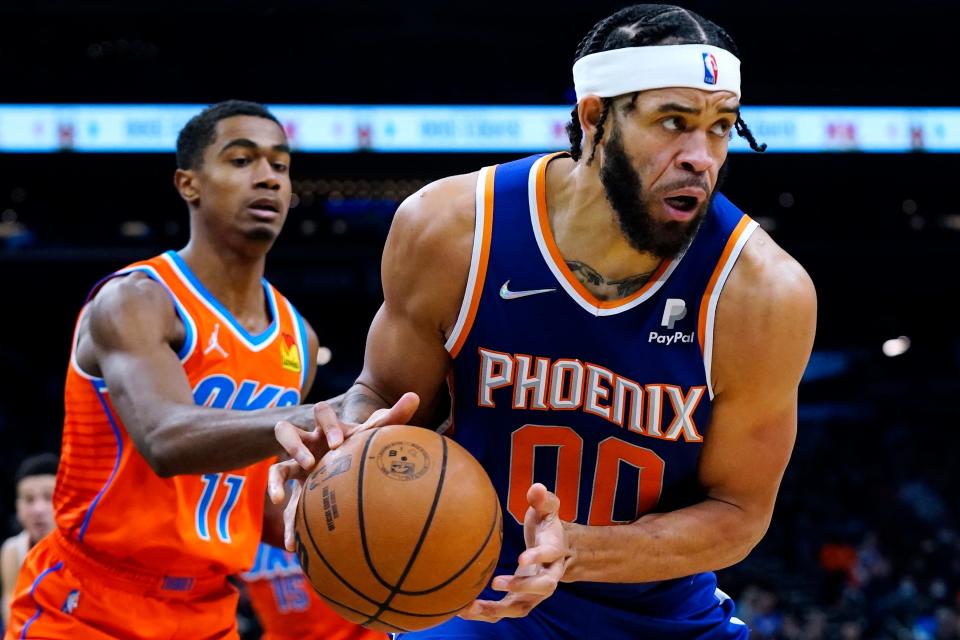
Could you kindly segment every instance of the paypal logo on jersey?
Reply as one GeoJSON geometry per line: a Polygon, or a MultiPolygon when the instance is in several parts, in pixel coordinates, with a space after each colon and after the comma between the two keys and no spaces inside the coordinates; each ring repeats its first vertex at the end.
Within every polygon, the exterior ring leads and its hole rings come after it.
{"type": "Polygon", "coordinates": [[[704,83],[712,85],[716,85],[718,81],[719,71],[717,60],[712,53],[702,53],[704,69],[704,83]]]}
{"type": "MultiPolygon", "coordinates": [[[[664,309],[661,321],[661,326],[669,330],[673,330],[677,322],[685,318],[687,314],[686,302],[682,299],[674,298],[670,298],[665,301],[664,309]]],[[[666,345],[694,343],[695,331],[687,333],[680,331],[674,331],[670,333],[660,333],[656,331],[651,331],[648,338],[648,342],[666,345]]]]}
{"type": "Polygon", "coordinates": [[[685,300],[675,298],[671,298],[666,301],[662,318],[662,326],[672,330],[676,322],[686,317],[687,311],[685,300]]]}
{"type": "Polygon", "coordinates": [[[222,374],[214,374],[199,381],[193,391],[193,395],[195,404],[212,408],[231,409],[244,411],[275,407],[292,406],[300,403],[300,393],[298,389],[281,387],[267,384],[263,385],[253,380],[243,380],[239,385],[229,376],[222,374]]]}
{"type": "Polygon", "coordinates": [[[655,331],[651,331],[648,338],[648,342],[666,345],[683,344],[693,343],[695,332],[686,333],[679,331],[669,334],[662,334],[655,331]]]}

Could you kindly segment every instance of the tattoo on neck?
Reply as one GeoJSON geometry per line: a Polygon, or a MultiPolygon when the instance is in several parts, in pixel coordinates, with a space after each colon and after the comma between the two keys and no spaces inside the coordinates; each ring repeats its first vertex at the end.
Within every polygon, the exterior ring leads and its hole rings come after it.
{"type": "Polygon", "coordinates": [[[597,297],[603,300],[617,299],[628,296],[640,289],[652,276],[653,272],[638,274],[615,280],[608,280],[595,269],[582,262],[576,261],[566,261],[567,266],[578,280],[583,284],[597,297]]]}

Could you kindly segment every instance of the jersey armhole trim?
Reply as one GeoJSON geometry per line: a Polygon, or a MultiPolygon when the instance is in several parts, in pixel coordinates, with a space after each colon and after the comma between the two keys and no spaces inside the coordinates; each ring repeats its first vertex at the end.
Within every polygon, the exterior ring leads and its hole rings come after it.
{"type": "Polygon", "coordinates": [[[725,284],[746,243],[759,225],[745,214],[731,234],[723,251],[701,300],[698,322],[698,335],[704,362],[706,381],[710,399],[714,399],[714,391],[712,383],[712,364],[716,309],[725,284]]]}
{"type": "Polygon", "coordinates": [[[112,484],[116,476],[123,458],[123,439],[121,433],[119,416],[115,416],[111,406],[106,399],[108,392],[105,382],[101,381],[91,381],[94,392],[110,425],[116,441],[117,449],[115,464],[110,474],[102,487],[90,504],[85,515],[77,536],[77,542],[82,542],[95,510],[112,484]]]}
{"type": "Polygon", "coordinates": [[[469,274],[458,318],[450,335],[444,346],[450,354],[452,358],[456,358],[467,338],[474,322],[483,291],[488,263],[492,231],[495,166],[481,169],[477,180],[475,209],[476,215],[473,244],[469,274]]]}
{"type": "Polygon", "coordinates": [[[197,331],[195,322],[180,302],[172,290],[164,281],[154,267],[147,265],[141,265],[134,267],[120,270],[98,282],[94,289],[88,297],[88,301],[81,310],[76,323],[71,345],[70,360],[71,366],[76,373],[87,380],[101,380],[102,378],[89,374],[82,369],[77,359],[77,351],[80,325],[94,297],[107,281],[117,277],[122,277],[135,272],[142,273],[162,286],[170,297],[177,313],[185,327],[185,337],[184,342],[177,354],[181,363],[185,362],[192,354],[195,348],[197,331]]]}
{"type": "Polygon", "coordinates": [[[296,339],[300,350],[301,362],[301,377],[300,392],[302,401],[306,394],[306,386],[310,371],[310,367],[316,367],[315,353],[313,360],[308,356],[309,350],[308,336],[304,320],[302,316],[288,299],[284,298],[288,310],[296,332],[296,339]]]}

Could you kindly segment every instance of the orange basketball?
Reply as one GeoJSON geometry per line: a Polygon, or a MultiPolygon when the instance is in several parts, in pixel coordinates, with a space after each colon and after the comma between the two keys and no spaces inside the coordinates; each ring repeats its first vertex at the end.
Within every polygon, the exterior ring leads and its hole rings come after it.
{"type": "Polygon", "coordinates": [[[481,465],[461,445],[432,431],[418,427],[390,426],[354,435],[338,449],[327,454],[306,481],[296,513],[296,544],[301,566],[319,595],[343,618],[373,629],[390,632],[419,630],[440,624],[471,603],[490,580],[500,554],[502,534],[501,512],[496,492],[481,465]]]}

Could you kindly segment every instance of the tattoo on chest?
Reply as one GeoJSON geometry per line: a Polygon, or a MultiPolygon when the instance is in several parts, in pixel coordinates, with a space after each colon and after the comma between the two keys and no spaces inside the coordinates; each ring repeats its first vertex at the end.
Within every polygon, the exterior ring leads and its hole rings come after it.
{"type": "Polygon", "coordinates": [[[566,264],[573,274],[593,295],[602,300],[609,300],[621,298],[628,296],[640,289],[650,278],[653,272],[638,274],[615,280],[608,280],[595,269],[582,262],[576,261],[567,261],[566,264]]]}

